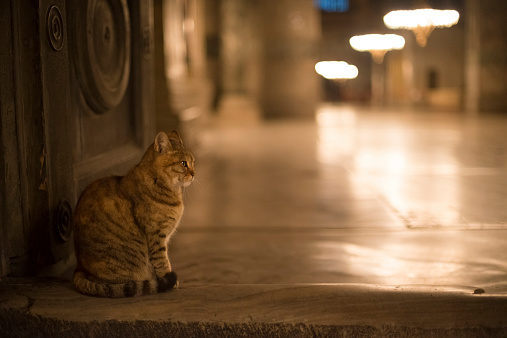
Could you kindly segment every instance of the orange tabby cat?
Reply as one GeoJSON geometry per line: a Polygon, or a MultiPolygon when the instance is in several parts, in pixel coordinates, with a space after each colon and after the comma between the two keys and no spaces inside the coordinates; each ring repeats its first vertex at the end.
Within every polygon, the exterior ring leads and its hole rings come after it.
{"type": "Polygon", "coordinates": [[[194,178],[194,156],[183,146],[180,136],[175,130],[168,135],[161,132],[156,137],[153,145],[149,147],[139,164],[122,177],[118,176],[108,177],[94,182],[84,190],[76,206],[74,217],[74,235],[77,264],[73,282],[76,289],[84,294],[103,297],[128,297],[167,291],[177,286],[177,278],[171,267],[167,251],[169,239],[177,227],[183,212],[182,193],[183,188],[191,184],[194,178]]]}

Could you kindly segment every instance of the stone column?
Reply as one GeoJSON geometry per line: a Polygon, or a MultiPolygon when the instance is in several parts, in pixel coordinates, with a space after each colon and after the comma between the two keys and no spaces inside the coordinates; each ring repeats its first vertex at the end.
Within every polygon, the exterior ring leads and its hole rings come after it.
{"type": "Polygon", "coordinates": [[[221,0],[222,21],[221,21],[222,61],[224,65],[222,68],[222,85],[225,93],[231,94],[246,93],[245,77],[249,59],[249,50],[248,42],[250,41],[249,30],[250,27],[249,22],[251,17],[248,13],[248,2],[243,0],[221,0]]]}
{"type": "Polygon", "coordinates": [[[372,106],[383,106],[385,103],[385,85],[386,87],[385,74],[386,72],[384,63],[377,63],[372,60],[371,75],[371,102],[372,106]]]}
{"type": "Polygon", "coordinates": [[[507,2],[492,0],[467,0],[467,18],[470,22],[467,31],[467,55],[466,72],[467,80],[466,95],[471,95],[466,100],[466,107],[470,110],[477,110],[487,112],[507,112],[507,100],[505,94],[507,90],[507,51],[507,27],[504,16],[507,11],[507,2]]]}
{"type": "Polygon", "coordinates": [[[312,116],[319,99],[319,79],[314,69],[316,61],[317,47],[321,34],[320,13],[314,6],[313,0],[258,0],[259,34],[262,46],[261,61],[260,102],[261,108],[265,117],[283,117],[312,116]]]}
{"type": "Polygon", "coordinates": [[[465,40],[465,78],[464,101],[464,107],[466,112],[474,114],[478,112],[479,108],[480,75],[479,63],[480,51],[480,36],[479,31],[480,27],[479,22],[479,0],[466,0],[466,6],[465,13],[466,17],[465,40]]]}

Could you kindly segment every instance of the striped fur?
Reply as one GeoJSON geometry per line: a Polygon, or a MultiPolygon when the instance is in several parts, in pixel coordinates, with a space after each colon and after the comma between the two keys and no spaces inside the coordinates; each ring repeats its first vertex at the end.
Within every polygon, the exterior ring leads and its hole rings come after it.
{"type": "Polygon", "coordinates": [[[183,145],[180,137],[175,130],[168,135],[162,132],[158,134],[153,145],[148,148],[140,163],[123,176],[114,176],[101,179],[90,184],[83,192],[78,201],[74,215],[74,236],[77,264],[73,282],[76,289],[84,294],[102,297],[128,297],[167,291],[177,286],[177,278],[171,267],[167,251],[169,240],[177,227],[183,212],[182,190],[192,182],[194,177],[194,157],[183,145]]]}

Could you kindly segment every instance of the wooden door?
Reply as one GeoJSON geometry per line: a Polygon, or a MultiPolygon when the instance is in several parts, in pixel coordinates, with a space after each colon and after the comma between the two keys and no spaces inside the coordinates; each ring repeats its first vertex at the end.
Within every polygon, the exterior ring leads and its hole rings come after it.
{"type": "Polygon", "coordinates": [[[2,4],[2,19],[8,20],[12,29],[9,36],[1,38],[11,52],[0,54],[1,66],[12,66],[12,75],[1,73],[1,80],[11,80],[10,85],[3,85],[2,104],[2,145],[6,145],[7,151],[0,152],[2,162],[1,171],[7,172],[16,163],[17,175],[4,175],[0,182],[6,189],[2,197],[14,197],[2,203],[2,222],[1,231],[4,238],[0,243],[3,274],[26,275],[41,271],[50,274],[58,274],[72,264],[73,245],[72,236],[72,211],[82,189],[94,179],[110,174],[124,174],[140,157],[154,136],[154,113],[152,107],[152,1],[102,0],[41,0],[37,3],[32,1],[11,0],[2,4]],[[6,132],[15,137],[15,142],[5,141],[6,132]],[[15,106],[8,110],[10,101],[15,106]],[[4,111],[10,111],[11,115],[4,115],[4,111]]]}
{"type": "Polygon", "coordinates": [[[152,89],[150,85],[151,77],[151,31],[151,8],[146,1],[122,1],[88,0],[90,1],[68,2],[74,4],[69,17],[74,23],[71,28],[72,40],[70,57],[74,70],[71,83],[72,93],[72,108],[77,117],[76,150],[74,171],[79,192],[91,181],[107,173],[122,173],[126,165],[137,162],[147,146],[153,139],[152,89]]]}

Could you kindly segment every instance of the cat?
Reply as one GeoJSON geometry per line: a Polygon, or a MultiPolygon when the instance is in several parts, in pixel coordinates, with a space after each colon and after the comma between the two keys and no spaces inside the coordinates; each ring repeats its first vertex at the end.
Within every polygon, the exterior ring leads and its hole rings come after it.
{"type": "Polygon", "coordinates": [[[129,297],[167,291],[178,286],[176,274],[172,271],[167,251],[168,242],[179,224],[184,208],[182,199],[183,189],[191,184],[194,179],[194,167],[195,159],[192,153],[184,147],[181,138],[175,130],[168,134],[160,132],[145,153],[140,162],[124,176],[113,176],[97,180],[88,186],[80,196],[74,212],[74,237],[77,265],[73,280],[74,287],[83,294],[102,297],[129,297]]]}

